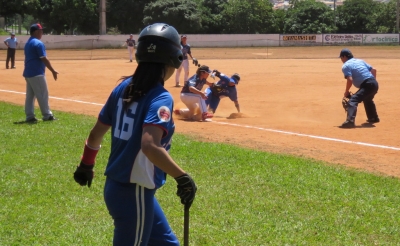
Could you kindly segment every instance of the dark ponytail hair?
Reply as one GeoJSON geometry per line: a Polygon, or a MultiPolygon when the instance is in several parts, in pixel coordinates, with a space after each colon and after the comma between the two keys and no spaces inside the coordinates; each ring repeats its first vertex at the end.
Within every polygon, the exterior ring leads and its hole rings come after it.
{"type": "Polygon", "coordinates": [[[124,79],[132,78],[131,82],[125,89],[123,95],[123,105],[124,109],[127,109],[131,103],[139,100],[142,96],[146,95],[148,91],[155,87],[158,83],[165,84],[163,79],[165,71],[165,64],[160,63],[146,62],[142,62],[144,63],[139,63],[133,75],[121,77],[121,80],[126,80],[124,79]]]}

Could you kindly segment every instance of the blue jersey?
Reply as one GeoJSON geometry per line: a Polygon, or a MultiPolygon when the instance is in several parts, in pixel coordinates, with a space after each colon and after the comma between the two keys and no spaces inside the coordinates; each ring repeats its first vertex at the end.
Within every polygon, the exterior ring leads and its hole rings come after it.
{"type": "Polygon", "coordinates": [[[114,89],[100,113],[98,120],[107,125],[111,125],[111,133],[112,137],[111,146],[111,151],[105,173],[106,176],[116,181],[123,183],[135,183],[150,189],[159,188],[165,183],[166,175],[163,171],[154,165],[143,153],[141,149],[141,142],[143,127],[149,125],[153,125],[161,128],[164,132],[161,144],[168,152],[170,148],[172,136],[175,128],[171,113],[173,108],[173,99],[169,92],[160,84],[151,90],[137,102],[134,102],[124,111],[122,97],[125,89],[132,79],[130,78],[124,81],[114,89]]]}
{"type": "Polygon", "coordinates": [[[16,49],[17,44],[18,42],[17,43],[17,38],[13,37],[15,38],[10,37],[6,39],[5,39],[4,43],[5,42],[8,44],[9,48],[16,49]]]}
{"type": "Polygon", "coordinates": [[[137,44],[136,43],[134,39],[127,39],[126,44],[127,42],[128,46],[133,47],[137,44]]]}
{"type": "Polygon", "coordinates": [[[191,54],[191,48],[189,44],[185,44],[184,46],[181,42],[183,56],[183,60],[187,60],[188,58],[188,54],[192,55],[191,54]]]}
{"type": "Polygon", "coordinates": [[[23,76],[26,77],[34,77],[40,75],[44,75],[45,73],[45,65],[41,59],[39,58],[44,57],[46,57],[46,52],[44,44],[39,39],[32,37],[30,37],[25,45],[24,50],[25,56],[23,76]]]}
{"type": "Polygon", "coordinates": [[[360,88],[360,85],[367,79],[372,78],[374,77],[370,71],[371,71],[372,67],[364,61],[360,59],[351,58],[344,63],[342,67],[342,71],[346,79],[350,75],[353,79],[353,84],[356,88],[360,88]]]}
{"type": "MultiPolygon", "coordinates": [[[[236,86],[237,82],[233,79],[223,74],[220,75],[220,79],[216,84],[222,87],[222,89],[218,94],[213,96],[224,97],[228,97],[233,101],[237,101],[238,99],[236,86]],[[231,86],[228,84],[233,83],[236,85],[231,86]]],[[[207,95],[210,90],[208,87],[206,93],[207,95]]]]}
{"type": "Polygon", "coordinates": [[[182,89],[181,93],[192,93],[189,89],[189,87],[194,87],[199,90],[201,91],[204,86],[206,83],[206,79],[200,79],[197,74],[195,74],[186,81],[184,86],[182,89]]]}

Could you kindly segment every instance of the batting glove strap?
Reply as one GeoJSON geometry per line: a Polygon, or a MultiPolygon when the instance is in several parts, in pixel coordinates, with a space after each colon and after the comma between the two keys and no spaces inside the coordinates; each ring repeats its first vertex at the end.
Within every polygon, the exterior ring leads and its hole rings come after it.
{"type": "Polygon", "coordinates": [[[181,203],[185,205],[191,205],[195,197],[195,194],[197,190],[197,187],[194,181],[187,173],[183,175],[176,178],[175,179],[178,184],[177,187],[177,193],[176,193],[181,199],[181,203]]]}

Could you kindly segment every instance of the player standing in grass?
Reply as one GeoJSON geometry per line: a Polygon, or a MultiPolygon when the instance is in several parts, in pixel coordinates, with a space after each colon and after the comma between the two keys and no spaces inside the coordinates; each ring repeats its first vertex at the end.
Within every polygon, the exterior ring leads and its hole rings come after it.
{"type": "Polygon", "coordinates": [[[155,196],[156,190],[165,184],[167,174],[175,178],[177,185],[177,193],[185,207],[190,207],[194,199],[197,188],[193,180],[171,157],[168,152],[171,146],[172,137],[175,127],[171,112],[173,108],[173,99],[171,95],[164,87],[164,82],[173,75],[175,69],[180,66],[183,59],[180,44],[179,34],[173,27],[166,24],[157,23],[144,28],[139,36],[137,49],[135,54],[138,65],[132,76],[124,77],[122,82],[114,89],[100,113],[97,122],[92,129],[86,142],[80,164],[74,174],[75,181],[81,185],[90,187],[94,176],[93,167],[104,136],[111,127],[111,151],[105,172],[106,180],[104,191],[104,199],[109,212],[114,221],[114,234],[113,245],[117,246],[126,245],[135,245],[146,246],[151,245],[178,246],[179,242],[172,230],[155,196]]]}
{"type": "Polygon", "coordinates": [[[130,36],[126,41],[126,43],[128,50],[130,61],[131,62],[132,62],[133,52],[134,49],[136,45],[135,39],[134,41],[133,36],[131,33],[130,36]]]}
{"type": "Polygon", "coordinates": [[[187,37],[186,35],[182,35],[181,38],[181,44],[182,48],[183,58],[184,59],[180,67],[176,70],[176,74],[175,78],[176,82],[176,87],[180,87],[180,74],[182,70],[182,67],[184,70],[184,82],[185,84],[188,79],[189,73],[189,68],[188,55],[192,58],[193,62],[193,63],[197,65],[197,59],[192,56],[191,51],[191,47],[187,42],[187,37]]]}
{"type": "Polygon", "coordinates": [[[6,65],[6,69],[9,69],[9,62],[11,59],[11,69],[15,69],[15,58],[16,48],[18,44],[17,38],[16,38],[14,33],[11,33],[9,38],[5,39],[4,43],[7,47],[7,52],[6,65]]]}
{"type": "Polygon", "coordinates": [[[30,37],[25,45],[24,50],[25,58],[23,75],[26,81],[26,95],[25,106],[26,122],[31,123],[35,123],[38,121],[35,116],[34,110],[35,98],[37,99],[44,121],[52,121],[56,119],[50,109],[48,100],[49,96],[45,72],[46,66],[52,73],[54,80],[57,80],[58,73],[52,66],[46,55],[45,45],[40,40],[43,34],[42,26],[39,24],[33,24],[30,28],[30,37]]]}

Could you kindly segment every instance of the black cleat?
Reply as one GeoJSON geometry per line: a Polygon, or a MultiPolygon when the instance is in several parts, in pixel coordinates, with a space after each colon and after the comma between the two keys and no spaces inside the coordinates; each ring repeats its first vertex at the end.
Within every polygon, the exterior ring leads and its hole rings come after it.
{"type": "Polygon", "coordinates": [[[379,123],[380,121],[381,120],[377,117],[375,118],[367,119],[367,122],[370,123],[379,123]]]}
{"type": "Polygon", "coordinates": [[[53,116],[48,117],[50,118],[44,119],[42,120],[44,121],[54,121],[58,119],[56,118],[52,115],[53,116]]]}
{"type": "Polygon", "coordinates": [[[29,119],[24,122],[32,124],[34,123],[37,123],[38,122],[38,118],[37,120],[34,116],[34,118],[29,119]]]}
{"type": "Polygon", "coordinates": [[[342,128],[353,128],[355,127],[355,123],[352,121],[347,120],[339,127],[342,128]]]}

